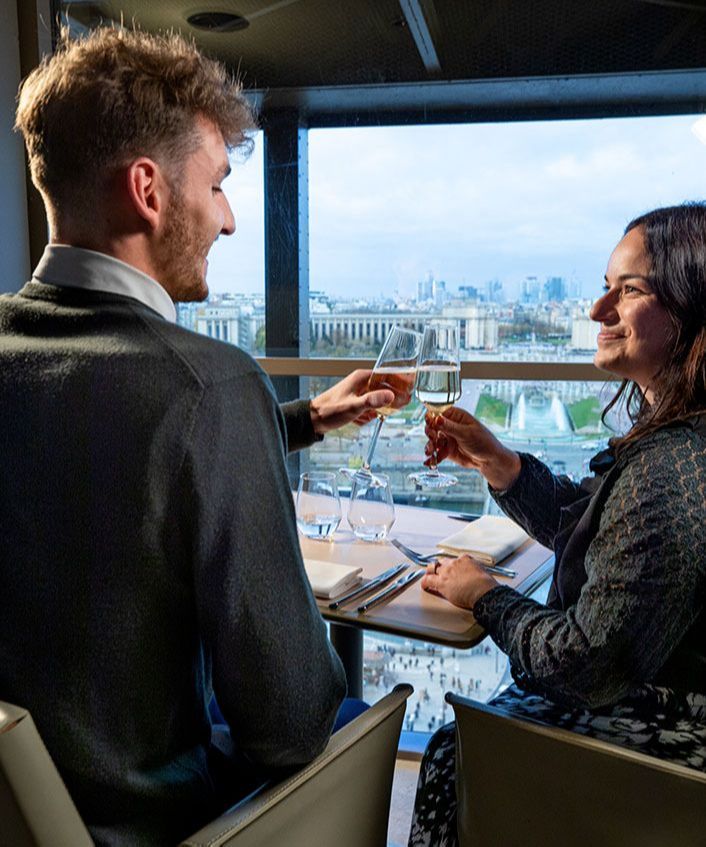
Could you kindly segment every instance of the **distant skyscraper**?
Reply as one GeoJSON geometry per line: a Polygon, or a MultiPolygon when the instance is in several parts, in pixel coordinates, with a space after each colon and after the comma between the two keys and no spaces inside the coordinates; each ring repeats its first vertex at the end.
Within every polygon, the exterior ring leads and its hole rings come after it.
{"type": "Polygon", "coordinates": [[[446,300],[446,283],[442,280],[433,280],[432,285],[432,297],[434,304],[438,309],[442,308],[446,300]]]}
{"type": "Polygon", "coordinates": [[[524,304],[538,304],[540,301],[541,286],[537,276],[528,276],[522,281],[521,288],[521,295],[520,302],[524,304]]]}
{"type": "Polygon", "coordinates": [[[581,292],[582,290],[581,281],[575,278],[572,278],[569,283],[569,298],[572,299],[577,300],[581,299],[581,292]]]}
{"type": "Polygon", "coordinates": [[[479,293],[477,288],[473,286],[467,285],[463,285],[458,288],[459,297],[462,299],[475,300],[479,299],[479,293]]]}
{"type": "Polygon", "coordinates": [[[486,282],[486,301],[493,303],[500,303],[504,302],[504,295],[502,282],[497,279],[493,279],[486,282]]]}
{"type": "Polygon", "coordinates": [[[561,277],[548,277],[544,284],[545,299],[548,301],[560,302],[566,299],[567,291],[566,281],[561,277]]]}
{"type": "Polygon", "coordinates": [[[433,287],[434,289],[434,281],[432,273],[430,271],[426,279],[422,280],[417,283],[417,302],[423,302],[432,300],[434,296],[433,287]]]}

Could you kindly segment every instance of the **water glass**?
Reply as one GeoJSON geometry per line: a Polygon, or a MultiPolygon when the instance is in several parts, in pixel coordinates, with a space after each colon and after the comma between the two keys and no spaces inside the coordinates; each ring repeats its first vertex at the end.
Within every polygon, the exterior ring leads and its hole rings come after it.
{"type": "Polygon", "coordinates": [[[297,525],[301,533],[308,538],[319,539],[326,539],[333,535],[339,525],[341,518],[341,509],[335,474],[328,472],[305,472],[300,475],[296,504],[297,525]]]}
{"type": "Polygon", "coordinates": [[[365,541],[380,541],[386,538],[395,520],[395,513],[389,476],[377,472],[374,477],[368,478],[353,477],[348,512],[348,521],[355,535],[365,541]]]}

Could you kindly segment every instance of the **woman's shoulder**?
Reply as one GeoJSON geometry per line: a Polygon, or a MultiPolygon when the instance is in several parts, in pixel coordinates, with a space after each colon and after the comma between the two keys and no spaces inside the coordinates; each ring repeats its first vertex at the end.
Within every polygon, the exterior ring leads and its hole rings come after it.
{"type": "Polygon", "coordinates": [[[627,464],[644,457],[649,454],[651,461],[656,461],[662,464],[667,464],[681,458],[688,457],[706,462],[706,420],[703,416],[685,421],[681,421],[661,427],[645,435],[625,448],[621,464],[627,464]]]}
{"type": "Polygon", "coordinates": [[[671,427],[652,432],[626,447],[621,453],[606,490],[606,498],[600,513],[600,525],[612,548],[603,555],[612,556],[620,544],[630,544],[631,533],[624,533],[626,524],[635,527],[637,538],[651,538],[650,543],[672,546],[675,550],[702,546],[706,541],[706,525],[703,520],[703,506],[706,493],[706,442],[688,427],[671,427]]]}
{"type": "Polygon", "coordinates": [[[615,485],[617,492],[630,491],[639,503],[654,498],[659,501],[665,498],[671,503],[670,508],[679,501],[686,509],[686,501],[698,503],[698,508],[702,509],[704,492],[706,488],[706,439],[705,434],[688,425],[676,425],[662,428],[646,435],[626,448],[619,458],[615,485]]]}

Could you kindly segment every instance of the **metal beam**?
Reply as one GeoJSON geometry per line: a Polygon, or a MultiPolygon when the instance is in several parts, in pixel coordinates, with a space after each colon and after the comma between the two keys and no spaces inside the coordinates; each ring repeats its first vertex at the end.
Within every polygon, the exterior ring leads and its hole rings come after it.
{"type": "MultiPolygon", "coordinates": [[[[266,119],[263,127],[265,215],[265,347],[267,355],[288,358],[306,356],[309,350],[308,294],[309,290],[308,231],[308,168],[307,129],[301,126],[297,112],[286,111],[266,119]]],[[[273,383],[280,402],[308,395],[308,379],[302,379],[295,370],[286,375],[275,377],[273,383]]],[[[296,485],[303,461],[300,452],[288,455],[287,465],[291,483],[296,485]]]]}
{"type": "Polygon", "coordinates": [[[299,89],[272,89],[266,92],[254,90],[249,94],[261,112],[271,114],[281,109],[298,110],[310,128],[320,126],[410,123],[459,122],[542,119],[573,117],[628,116],[706,112],[706,70],[701,70],[671,71],[625,74],[499,79],[468,81],[437,81],[391,85],[340,86],[299,89]]]}
{"type": "Polygon", "coordinates": [[[422,8],[420,0],[399,0],[400,7],[421,59],[429,75],[435,76],[441,73],[441,67],[432,35],[422,8]]]}
{"type": "Polygon", "coordinates": [[[265,253],[266,343],[267,355],[290,357],[307,356],[309,339],[308,324],[308,168],[307,129],[301,126],[297,114],[290,111],[267,117],[264,126],[265,253]]]}

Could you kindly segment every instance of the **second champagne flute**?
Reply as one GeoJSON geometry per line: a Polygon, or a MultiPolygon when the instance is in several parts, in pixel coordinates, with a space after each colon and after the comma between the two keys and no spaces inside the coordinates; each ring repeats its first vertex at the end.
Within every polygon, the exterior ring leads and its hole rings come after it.
{"type": "Polygon", "coordinates": [[[371,465],[380,430],[386,417],[409,403],[414,390],[417,362],[421,347],[422,335],[416,331],[393,326],[386,337],[369,381],[368,390],[389,389],[396,395],[391,405],[378,409],[374,429],[370,439],[366,458],[361,468],[354,472],[347,468],[341,468],[341,472],[349,478],[367,479],[374,478],[371,469],[371,465]]]}
{"type": "MultiPolygon", "coordinates": [[[[456,403],[461,397],[461,388],[458,331],[457,325],[448,323],[433,322],[426,327],[419,360],[415,390],[417,398],[431,414],[439,415],[456,403]]],[[[436,450],[431,457],[430,469],[413,473],[408,476],[409,480],[428,488],[444,488],[458,483],[456,476],[439,472],[436,463],[436,450]]]]}

